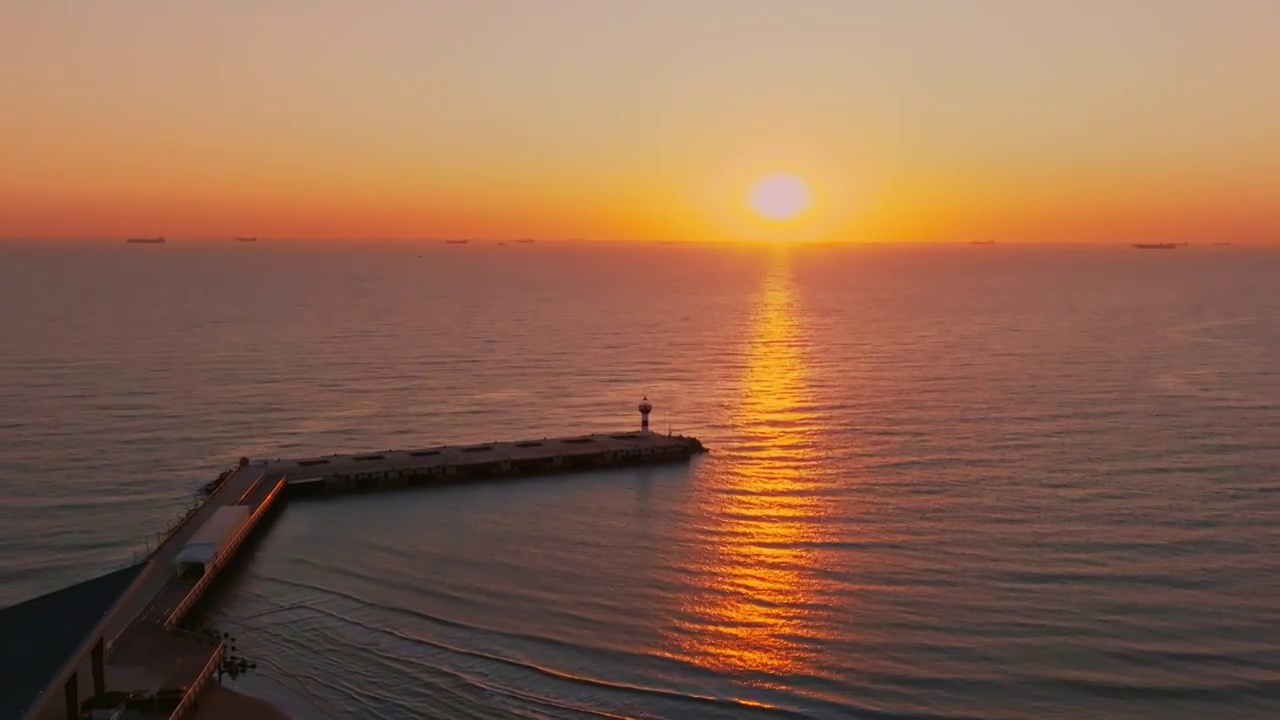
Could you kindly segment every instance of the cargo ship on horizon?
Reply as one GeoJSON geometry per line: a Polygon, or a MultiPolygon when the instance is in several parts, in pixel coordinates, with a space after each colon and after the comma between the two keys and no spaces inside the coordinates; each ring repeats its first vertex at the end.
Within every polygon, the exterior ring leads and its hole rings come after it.
{"type": "Polygon", "coordinates": [[[161,244],[166,242],[166,238],[162,237],[148,238],[129,238],[124,241],[128,244],[161,244]]]}
{"type": "Polygon", "coordinates": [[[1137,249],[1149,249],[1172,250],[1179,246],[1173,243],[1136,243],[1131,246],[1137,249]]]}

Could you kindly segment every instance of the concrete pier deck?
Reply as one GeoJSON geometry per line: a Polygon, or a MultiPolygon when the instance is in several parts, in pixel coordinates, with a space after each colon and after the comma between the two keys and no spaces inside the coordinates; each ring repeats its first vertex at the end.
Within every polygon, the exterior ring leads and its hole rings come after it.
{"type": "MultiPolygon", "coordinates": [[[[508,478],[686,460],[706,450],[695,437],[655,434],[644,430],[509,442],[501,442],[270,461],[242,461],[236,468],[207,486],[205,500],[169,531],[149,555],[133,589],[112,608],[98,645],[105,643],[105,673],[93,669],[94,686],[77,685],[73,675],[63,705],[48,698],[32,708],[25,718],[78,717],[72,710],[76,702],[96,695],[96,689],[126,693],[167,691],[182,699],[175,709],[129,710],[128,718],[161,717],[177,720],[186,715],[204,686],[215,675],[226,650],[217,639],[193,634],[182,627],[224,568],[228,566],[264,518],[293,492],[336,492],[411,485],[429,486],[494,478],[508,478]],[[176,561],[186,545],[222,507],[244,506],[244,524],[231,531],[212,559],[205,557],[199,571],[180,572],[176,561]]],[[[640,407],[647,427],[648,400],[640,407]]]]}
{"type": "MultiPolygon", "coordinates": [[[[103,628],[101,638],[104,645],[104,677],[100,681],[74,683],[74,690],[68,692],[67,704],[95,697],[98,682],[109,692],[153,692],[174,688],[193,700],[202,685],[215,672],[224,650],[216,640],[186,632],[177,627],[219,572],[233,558],[241,542],[248,537],[282,494],[284,477],[266,477],[261,467],[241,466],[230,472],[183,520],[169,531],[149,555],[132,591],[124,596],[110,612],[111,619],[103,628]],[[234,543],[228,543],[221,556],[201,572],[178,575],[174,560],[201,527],[219,508],[238,504],[249,505],[252,514],[234,543]]],[[[26,716],[30,718],[55,718],[80,717],[50,696],[26,716]]],[[[126,717],[182,717],[182,712],[134,710],[129,711],[126,717]]],[[[76,672],[84,679],[98,673],[87,664],[76,672]]]]}
{"type": "MultiPolygon", "coordinates": [[[[217,640],[185,631],[180,627],[224,567],[233,560],[239,547],[278,500],[284,487],[284,477],[266,475],[260,469],[242,466],[230,475],[209,497],[197,512],[203,517],[172,534],[151,556],[148,571],[155,573],[154,590],[150,595],[138,594],[149,599],[132,617],[127,626],[111,640],[106,658],[107,687],[112,690],[155,693],[164,689],[180,692],[184,703],[190,704],[204,682],[208,681],[222,659],[224,648],[217,640]],[[174,559],[200,526],[216,509],[229,505],[241,505],[249,508],[249,518],[214,559],[199,572],[177,573],[174,559]]],[[[164,717],[180,717],[183,713],[179,711],[159,713],[164,717]]],[[[147,717],[147,713],[134,712],[132,717],[147,717]]]]}
{"type": "Polygon", "coordinates": [[[706,450],[695,437],[624,431],[559,438],[432,447],[413,450],[391,450],[268,462],[263,469],[269,475],[285,475],[291,492],[312,491],[334,492],[411,485],[431,485],[492,478],[515,477],[685,460],[706,450]]]}

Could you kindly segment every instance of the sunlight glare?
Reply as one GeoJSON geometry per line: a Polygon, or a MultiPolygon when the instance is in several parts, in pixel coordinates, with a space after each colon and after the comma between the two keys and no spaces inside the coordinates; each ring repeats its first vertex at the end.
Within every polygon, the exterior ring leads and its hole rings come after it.
{"type": "Polygon", "coordinates": [[[790,268],[780,265],[766,279],[754,319],[741,401],[733,413],[733,425],[746,436],[746,442],[730,451],[738,460],[719,480],[725,483],[709,504],[713,542],[708,542],[693,564],[702,587],[683,599],[683,611],[676,616],[673,643],[679,648],[670,657],[724,673],[809,673],[817,659],[814,646],[828,640],[821,623],[808,611],[826,591],[822,574],[813,570],[831,565],[823,547],[829,542],[814,451],[820,426],[808,377],[807,336],[796,300],[790,268]]]}

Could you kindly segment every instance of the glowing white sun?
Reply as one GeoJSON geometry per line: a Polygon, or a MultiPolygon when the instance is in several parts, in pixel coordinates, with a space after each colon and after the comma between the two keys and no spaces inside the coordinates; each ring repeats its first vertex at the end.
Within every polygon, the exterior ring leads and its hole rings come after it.
{"type": "Polygon", "coordinates": [[[808,208],[811,202],[809,190],[800,178],[788,173],[779,173],[766,176],[757,181],[750,191],[749,202],[752,208],[763,217],[773,220],[786,220],[796,216],[808,208]]]}

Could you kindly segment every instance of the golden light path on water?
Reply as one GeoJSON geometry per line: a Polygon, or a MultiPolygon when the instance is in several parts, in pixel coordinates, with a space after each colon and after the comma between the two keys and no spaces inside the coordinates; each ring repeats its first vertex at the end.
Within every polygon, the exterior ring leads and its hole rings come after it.
{"type": "MultiPolygon", "coordinates": [[[[821,498],[814,493],[818,481],[815,434],[818,424],[806,370],[804,321],[796,307],[788,258],[783,253],[765,278],[755,313],[740,396],[732,417],[740,441],[718,453],[716,461],[727,466],[716,474],[704,502],[708,517],[705,545],[691,563],[704,584],[684,604],[672,633],[682,660],[723,672],[781,675],[807,671],[816,651],[822,632],[805,609],[821,605],[814,596],[819,582],[808,569],[821,566],[820,550],[814,544],[824,541],[821,498]]],[[[747,680],[756,684],[772,684],[765,680],[747,680]]]]}

